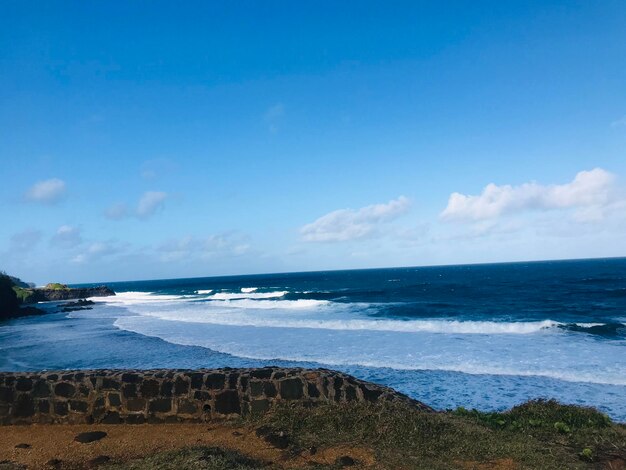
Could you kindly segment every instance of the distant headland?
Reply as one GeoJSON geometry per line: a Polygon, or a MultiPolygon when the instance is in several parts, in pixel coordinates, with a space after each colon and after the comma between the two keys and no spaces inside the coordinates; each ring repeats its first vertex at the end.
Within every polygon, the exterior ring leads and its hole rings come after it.
{"type": "Polygon", "coordinates": [[[78,300],[63,306],[64,310],[69,309],[73,310],[86,308],[91,302],[84,300],[90,297],[102,297],[115,295],[115,292],[106,286],[102,286],[86,288],[72,288],[62,283],[50,283],[43,287],[37,288],[33,283],[27,283],[16,277],[0,272],[0,320],[28,315],[33,315],[45,313],[44,311],[33,306],[37,302],[55,301],[78,300]]]}

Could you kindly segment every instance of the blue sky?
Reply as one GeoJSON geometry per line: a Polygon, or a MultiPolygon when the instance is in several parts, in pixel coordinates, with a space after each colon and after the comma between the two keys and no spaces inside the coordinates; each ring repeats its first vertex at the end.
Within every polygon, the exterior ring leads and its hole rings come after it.
{"type": "Polygon", "coordinates": [[[622,1],[578,2],[219,2],[52,2],[4,1],[0,11],[0,268],[29,280],[78,282],[291,271],[626,255],[626,4],[622,1]]]}

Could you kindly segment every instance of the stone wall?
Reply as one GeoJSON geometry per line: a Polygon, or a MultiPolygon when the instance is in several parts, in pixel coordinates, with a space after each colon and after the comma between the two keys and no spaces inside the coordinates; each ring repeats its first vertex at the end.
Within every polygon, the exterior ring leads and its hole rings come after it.
{"type": "Polygon", "coordinates": [[[370,402],[385,400],[409,402],[424,410],[432,411],[429,407],[413,400],[389,388],[362,381],[338,372],[322,369],[309,370],[294,368],[289,369],[268,367],[255,369],[175,370],[108,370],[52,371],[37,373],[24,373],[0,372],[0,424],[63,423],[128,423],[199,422],[245,415],[249,413],[264,413],[280,400],[298,400],[312,403],[357,401],[370,402]]]}

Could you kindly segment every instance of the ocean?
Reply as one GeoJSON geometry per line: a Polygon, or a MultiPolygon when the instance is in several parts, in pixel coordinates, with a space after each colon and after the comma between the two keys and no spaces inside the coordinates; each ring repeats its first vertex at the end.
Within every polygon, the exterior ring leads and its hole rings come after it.
{"type": "Polygon", "coordinates": [[[115,297],[96,298],[94,309],[62,313],[53,303],[44,305],[51,313],[44,316],[18,318],[0,325],[0,371],[90,368],[188,368],[247,367],[271,365],[335,368],[366,380],[387,385],[438,409],[461,407],[500,411],[532,398],[554,398],[562,402],[597,407],[616,420],[626,423],[626,259],[611,259],[398,268],[237,276],[106,283],[118,293],[115,297]]]}

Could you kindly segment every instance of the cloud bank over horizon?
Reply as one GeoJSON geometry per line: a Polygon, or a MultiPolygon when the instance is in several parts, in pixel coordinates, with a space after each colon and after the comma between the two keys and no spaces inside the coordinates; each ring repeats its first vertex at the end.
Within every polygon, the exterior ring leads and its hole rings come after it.
{"type": "Polygon", "coordinates": [[[560,209],[575,209],[577,217],[581,220],[591,217],[596,218],[602,218],[604,211],[617,201],[618,196],[615,188],[616,176],[601,168],[596,168],[589,171],[582,171],[577,174],[572,182],[560,185],[543,185],[533,182],[523,184],[519,186],[488,184],[479,195],[466,195],[456,192],[451,194],[446,207],[441,214],[442,220],[467,222],[485,220],[527,211],[536,211],[560,209]]]}
{"type": "MultiPolygon", "coordinates": [[[[254,259],[263,265],[263,260],[274,263],[274,270],[294,265],[288,262],[318,255],[322,261],[335,253],[349,253],[353,260],[365,263],[388,253],[389,265],[421,264],[409,256],[397,257],[401,253],[430,251],[453,253],[460,246],[507,246],[513,243],[532,243],[570,239],[576,235],[581,238],[615,236],[626,230],[626,194],[617,175],[600,167],[579,171],[570,182],[559,184],[524,183],[519,185],[497,185],[490,182],[477,196],[452,192],[446,206],[432,219],[412,208],[411,198],[405,196],[357,208],[346,208],[333,210],[298,228],[298,235],[286,249],[272,243],[260,243],[260,237],[236,230],[201,235],[180,235],[179,230],[188,230],[183,226],[172,231],[174,236],[158,238],[152,243],[136,244],[122,237],[114,238],[95,237],[77,225],[61,224],[49,236],[50,246],[65,252],[65,261],[58,261],[58,267],[68,262],[77,267],[125,265],[138,262],[153,268],[160,265],[165,273],[168,266],[187,267],[198,273],[204,263],[219,263],[221,267],[245,265],[247,260],[254,259]]],[[[114,213],[105,213],[102,220],[119,221],[133,216],[148,225],[150,217],[165,209],[164,204],[169,195],[161,191],[146,191],[141,196],[134,211],[122,204],[119,217],[113,217],[114,213]]],[[[12,235],[10,242],[13,252],[6,250],[4,258],[17,262],[16,249],[23,252],[23,259],[35,259],[40,241],[47,234],[44,229],[30,227],[12,235]]],[[[50,190],[37,193],[49,195],[50,190]]],[[[419,193],[413,197],[419,201],[419,193]]]]}

